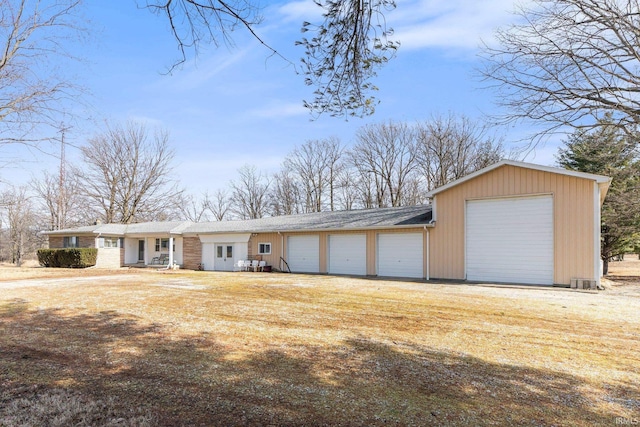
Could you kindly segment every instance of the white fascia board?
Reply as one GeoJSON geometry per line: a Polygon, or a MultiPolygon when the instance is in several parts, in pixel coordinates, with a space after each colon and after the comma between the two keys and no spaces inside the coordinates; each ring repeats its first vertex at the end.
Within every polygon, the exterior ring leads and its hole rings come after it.
{"type": "Polygon", "coordinates": [[[251,237],[251,233],[225,233],[223,234],[200,234],[199,236],[201,243],[247,243],[251,237]]]}
{"type": "Polygon", "coordinates": [[[489,172],[503,166],[507,165],[524,168],[570,176],[592,180],[600,184],[604,184],[608,186],[612,178],[605,176],[580,172],[554,167],[540,165],[529,163],[510,160],[503,160],[499,162],[474,172],[459,179],[446,184],[427,193],[426,196],[430,198],[439,193],[489,172]]]}

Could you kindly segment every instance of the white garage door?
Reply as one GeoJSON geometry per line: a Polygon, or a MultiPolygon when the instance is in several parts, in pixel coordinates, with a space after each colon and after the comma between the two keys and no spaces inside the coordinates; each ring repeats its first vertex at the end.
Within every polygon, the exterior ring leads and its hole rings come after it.
{"type": "Polygon", "coordinates": [[[289,236],[287,240],[287,251],[288,253],[287,262],[291,271],[294,272],[319,273],[319,235],[305,235],[303,236],[289,236]]]}
{"type": "Polygon", "coordinates": [[[552,285],[554,269],[553,242],[553,200],[551,195],[545,196],[468,201],[466,207],[466,272],[468,280],[523,283],[552,285]]]}
{"type": "Polygon", "coordinates": [[[378,276],[424,278],[423,267],[423,233],[380,233],[377,239],[377,252],[378,276]]]}
{"type": "Polygon", "coordinates": [[[329,258],[328,273],[333,274],[366,275],[366,234],[343,234],[341,235],[329,235],[329,258]]]}

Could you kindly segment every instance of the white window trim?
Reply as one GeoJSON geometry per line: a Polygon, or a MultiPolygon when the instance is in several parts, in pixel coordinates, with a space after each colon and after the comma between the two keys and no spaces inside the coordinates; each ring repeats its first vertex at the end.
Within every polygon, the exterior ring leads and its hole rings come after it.
{"type": "Polygon", "coordinates": [[[272,252],[272,244],[269,242],[265,242],[261,243],[258,243],[258,254],[263,255],[270,255],[272,252]],[[268,245],[268,252],[266,251],[260,251],[262,245],[264,247],[268,245]]]}

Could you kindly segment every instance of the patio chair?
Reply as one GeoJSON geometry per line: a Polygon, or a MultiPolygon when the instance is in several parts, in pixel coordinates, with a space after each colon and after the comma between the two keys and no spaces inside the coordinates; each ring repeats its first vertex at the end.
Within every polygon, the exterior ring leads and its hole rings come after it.
{"type": "Polygon", "coordinates": [[[251,263],[250,267],[255,273],[257,270],[259,265],[259,261],[257,260],[253,260],[251,263]]]}
{"type": "Polygon", "coordinates": [[[150,263],[152,265],[159,265],[160,263],[160,257],[153,257],[150,263]]]}
{"type": "Polygon", "coordinates": [[[266,265],[266,261],[262,260],[263,261],[259,261],[258,270],[262,272],[263,270],[264,272],[264,268],[266,265]]]}
{"type": "Polygon", "coordinates": [[[159,264],[164,265],[168,265],[169,261],[169,254],[161,254],[159,258],[159,264]]]}
{"type": "Polygon", "coordinates": [[[243,271],[245,267],[245,261],[243,260],[238,260],[235,267],[234,266],[234,271],[243,271]]]}

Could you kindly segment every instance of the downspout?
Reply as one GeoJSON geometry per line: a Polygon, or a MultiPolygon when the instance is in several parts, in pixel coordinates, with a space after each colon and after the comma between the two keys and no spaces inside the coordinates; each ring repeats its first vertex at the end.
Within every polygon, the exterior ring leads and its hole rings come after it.
{"type": "MultiPolygon", "coordinates": [[[[281,232],[278,231],[277,234],[281,236],[281,244],[280,259],[283,259],[284,257],[284,237],[281,232]]],[[[281,263],[282,262],[279,262],[279,268],[281,263]]],[[[281,270],[283,270],[282,268],[281,270]]]]}
{"type": "Polygon", "coordinates": [[[603,271],[601,267],[602,260],[601,253],[601,219],[600,188],[597,182],[594,182],[594,192],[593,196],[594,200],[594,226],[593,224],[594,232],[594,242],[593,240],[594,250],[593,259],[594,264],[593,268],[594,272],[594,278],[596,285],[596,289],[602,289],[601,283],[601,279],[603,271]]]}
{"type": "Polygon", "coordinates": [[[425,224],[424,229],[426,232],[426,281],[430,280],[429,262],[430,254],[430,234],[429,230],[425,224]]]}

